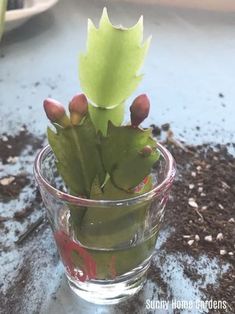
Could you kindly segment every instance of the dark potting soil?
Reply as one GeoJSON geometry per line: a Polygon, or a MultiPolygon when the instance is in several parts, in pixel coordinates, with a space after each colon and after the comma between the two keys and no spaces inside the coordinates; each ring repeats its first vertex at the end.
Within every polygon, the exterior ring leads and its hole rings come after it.
{"type": "MultiPolygon", "coordinates": [[[[207,144],[195,146],[179,146],[167,140],[165,144],[171,152],[175,159],[177,166],[177,176],[172,188],[172,192],[167,207],[164,221],[163,228],[172,227],[174,230],[160,249],[164,250],[168,253],[176,253],[180,252],[193,256],[196,260],[205,253],[210,259],[217,258],[221,267],[226,264],[229,265],[228,271],[213,285],[209,284],[200,290],[205,294],[205,299],[222,300],[227,301],[227,313],[235,313],[235,199],[235,157],[228,152],[229,146],[234,148],[234,144],[222,145],[219,144],[215,145],[207,144]]],[[[151,265],[148,278],[156,278],[156,281],[163,291],[168,290],[168,296],[171,291],[162,278],[160,272],[156,273],[156,265],[151,265]]],[[[185,263],[184,268],[184,275],[194,282],[200,280],[204,282],[203,276],[197,272],[196,268],[185,263]]],[[[211,310],[210,313],[224,313],[223,310],[219,311],[211,310]]]]}
{"type": "MultiPolygon", "coordinates": [[[[235,304],[234,300],[235,290],[235,240],[235,157],[230,155],[226,146],[219,145],[213,146],[209,144],[197,146],[179,146],[174,140],[164,143],[172,153],[177,163],[177,175],[167,207],[163,229],[171,226],[174,230],[160,248],[170,254],[179,252],[192,256],[196,259],[205,254],[210,258],[217,258],[222,267],[226,263],[230,265],[229,270],[214,284],[201,289],[206,299],[225,300],[228,305],[228,313],[235,313],[235,304]]],[[[43,140],[32,135],[25,128],[14,137],[6,134],[0,139],[0,159],[3,164],[12,164],[12,157],[20,156],[26,146],[30,146],[29,155],[35,154],[35,150],[42,146],[43,140]]],[[[25,283],[29,284],[35,274],[22,268],[20,280],[13,281],[5,294],[5,298],[0,298],[0,308],[6,311],[7,307],[11,302],[11,309],[21,313],[21,298],[25,283]]],[[[12,182],[7,185],[0,183],[0,193],[1,201],[7,202],[11,199],[16,199],[26,186],[32,186],[32,176],[20,173],[14,173],[12,182]]],[[[17,211],[10,218],[5,216],[0,211],[0,231],[7,235],[8,231],[7,223],[9,219],[21,224],[34,213],[35,205],[41,202],[39,194],[36,192],[28,204],[17,211]]],[[[159,298],[171,297],[171,288],[162,276],[160,268],[153,263],[148,271],[148,280],[157,283],[161,290],[153,289],[153,297],[157,294],[159,298]]],[[[144,303],[141,292],[132,299],[118,306],[123,313],[137,313],[144,303]]],[[[37,223],[35,227],[28,226],[28,235],[26,230],[26,237],[15,229],[15,234],[21,239],[19,244],[13,244],[13,248],[18,245],[21,251],[28,241],[32,241],[36,235],[37,223]]],[[[185,263],[184,275],[192,281],[204,280],[192,265],[185,263]]],[[[170,125],[166,124],[161,128],[154,127],[152,132],[156,135],[170,131],[170,125]]],[[[34,257],[25,256],[25,261],[34,257]]],[[[9,175],[0,177],[0,181],[9,175]]],[[[219,311],[210,313],[225,313],[219,311]]],[[[31,265],[36,261],[30,260],[31,265]]],[[[160,259],[160,264],[165,262],[160,259]]]]}
{"type": "Polygon", "coordinates": [[[174,236],[174,243],[170,239],[162,246],[169,251],[186,251],[195,256],[204,252],[209,256],[214,257],[219,257],[221,260],[235,263],[234,245],[235,235],[235,160],[233,156],[229,154],[226,146],[218,145],[213,148],[207,145],[192,147],[188,146],[188,153],[179,148],[167,145],[175,158],[177,164],[178,174],[172,189],[172,198],[168,203],[165,220],[169,224],[175,228],[174,236]]]}
{"type": "Polygon", "coordinates": [[[0,155],[0,160],[3,164],[9,164],[14,163],[14,158],[20,156],[24,150],[28,147],[30,147],[29,151],[28,152],[29,155],[34,155],[36,150],[42,147],[44,140],[44,138],[35,136],[29,132],[28,131],[25,125],[23,125],[20,129],[18,133],[14,136],[3,133],[0,138],[0,148],[1,146],[0,155]]]}
{"type": "MultiPolygon", "coordinates": [[[[166,229],[169,227],[174,230],[167,239],[160,247],[160,251],[164,250],[168,254],[180,253],[191,256],[196,260],[204,254],[209,257],[209,264],[211,259],[216,258],[220,266],[229,265],[227,272],[219,278],[215,284],[207,284],[205,288],[199,288],[204,295],[206,300],[217,300],[226,301],[227,309],[226,313],[235,313],[235,302],[234,298],[235,292],[235,157],[228,152],[228,146],[235,146],[229,143],[227,146],[207,144],[195,146],[185,146],[177,141],[172,141],[170,136],[170,139],[163,142],[171,152],[176,161],[177,167],[177,174],[167,206],[164,222],[162,228],[166,229]]],[[[172,300],[172,290],[162,274],[161,269],[157,267],[153,261],[148,272],[148,279],[157,285],[158,289],[153,290],[152,300],[172,300]]],[[[198,272],[196,267],[185,262],[183,266],[183,272],[185,277],[196,283],[205,281],[204,275],[198,272]]],[[[135,298],[119,306],[123,313],[138,313],[138,306],[135,298]]],[[[171,129],[168,123],[166,128],[164,124],[160,129],[158,126],[152,125],[154,136],[160,137],[162,132],[167,132],[171,129]]],[[[225,313],[225,310],[218,310],[210,309],[208,313],[225,313]]],[[[164,258],[160,259],[160,263],[164,264],[164,258]]],[[[179,309],[173,313],[180,313],[179,309]]]]}
{"type": "Polygon", "coordinates": [[[21,173],[15,176],[3,177],[1,181],[4,182],[4,179],[8,179],[10,183],[5,185],[1,183],[0,184],[0,201],[5,202],[7,202],[12,199],[17,198],[22,190],[25,186],[29,185],[30,181],[26,174],[23,174],[21,173]]]}

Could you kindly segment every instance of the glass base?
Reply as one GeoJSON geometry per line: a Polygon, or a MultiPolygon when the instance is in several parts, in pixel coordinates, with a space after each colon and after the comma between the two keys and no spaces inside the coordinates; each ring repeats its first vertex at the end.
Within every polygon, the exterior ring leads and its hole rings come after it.
{"type": "Polygon", "coordinates": [[[146,273],[150,264],[149,261],[144,265],[142,265],[129,273],[119,277],[115,280],[93,280],[82,282],[75,280],[67,273],[68,282],[70,287],[76,295],[87,301],[91,303],[103,305],[113,304],[117,304],[131,297],[139,291],[140,291],[144,284],[146,279],[146,273]]]}

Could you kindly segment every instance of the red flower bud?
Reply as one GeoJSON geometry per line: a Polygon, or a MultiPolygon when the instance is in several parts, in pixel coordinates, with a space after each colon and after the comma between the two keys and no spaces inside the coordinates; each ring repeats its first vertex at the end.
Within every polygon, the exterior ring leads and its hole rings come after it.
{"type": "Polygon", "coordinates": [[[57,122],[61,120],[64,116],[66,114],[65,111],[64,107],[57,101],[53,99],[49,98],[48,97],[45,101],[44,99],[43,107],[44,105],[44,109],[49,120],[53,122],[57,122]]]}
{"type": "Polygon", "coordinates": [[[69,104],[69,109],[70,113],[75,112],[83,116],[87,113],[88,109],[88,102],[86,96],[83,94],[78,94],[74,96],[69,104]]]}
{"type": "Polygon", "coordinates": [[[85,116],[88,111],[88,102],[86,96],[83,94],[78,94],[74,96],[69,104],[70,118],[72,124],[74,125],[78,125],[83,117],[85,116]]]}
{"type": "Polygon", "coordinates": [[[147,145],[140,151],[142,152],[140,152],[143,157],[147,157],[150,156],[153,151],[151,147],[152,146],[147,145]]]}
{"type": "Polygon", "coordinates": [[[142,122],[143,122],[146,117],[147,119],[148,113],[149,115],[150,104],[149,100],[146,94],[142,94],[135,98],[130,108],[131,116],[131,124],[136,127],[142,122]]]}
{"type": "Polygon", "coordinates": [[[53,99],[49,98],[45,99],[43,105],[47,116],[50,121],[53,122],[57,123],[64,127],[71,125],[69,121],[64,108],[59,102],[53,99]]]}

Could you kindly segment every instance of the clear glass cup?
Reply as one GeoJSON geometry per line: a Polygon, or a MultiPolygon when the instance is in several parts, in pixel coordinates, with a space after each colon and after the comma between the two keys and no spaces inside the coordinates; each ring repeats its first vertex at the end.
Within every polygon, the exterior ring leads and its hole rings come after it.
{"type": "Polygon", "coordinates": [[[145,282],[147,270],[150,264],[151,257],[154,251],[157,237],[164,214],[164,210],[168,197],[169,191],[175,176],[175,164],[172,156],[167,149],[158,143],[157,148],[160,153],[160,158],[151,176],[155,183],[152,190],[139,196],[133,198],[121,200],[95,200],[72,196],[66,193],[66,188],[56,169],[55,157],[49,145],[43,148],[36,157],[34,168],[34,172],[54,235],[60,256],[65,268],[66,275],[70,286],[77,295],[90,302],[100,304],[115,304],[131,296],[140,290],[145,282]]]}

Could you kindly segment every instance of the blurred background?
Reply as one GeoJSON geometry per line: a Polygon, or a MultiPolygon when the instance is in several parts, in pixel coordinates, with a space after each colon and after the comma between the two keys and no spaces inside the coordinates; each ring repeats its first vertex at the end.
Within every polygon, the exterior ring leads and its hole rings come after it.
{"type": "Polygon", "coordinates": [[[46,120],[42,110],[42,100],[49,96],[66,104],[74,94],[80,91],[78,76],[78,54],[86,48],[87,17],[92,18],[97,24],[103,7],[107,6],[111,20],[114,24],[133,25],[142,13],[144,17],[145,34],[154,36],[143,70],[145,77],[135,94],[145,92],[149,94],[152,104],[150,117],[146,123],[159,125],[169,123],[177,136],[187,142],[214,141],[224,143],[233,141],[235,128],[234,117],[234,104],[235,94],[234,83],[235,61],[235,36],[234,1],[209,0],[205,1],[193,0],[189,1],[179,0],[173,2],[168,0],[131,0],[127,1],[81,0],[9,0],[5,20],[5,31],[1,42],[0,71],[0,97],[1,133],[16,130],[18,125],[26,124],[31,132],[45,133],[46,120]],[[18,7],[19,9],[9,10],[18,7]]]}

